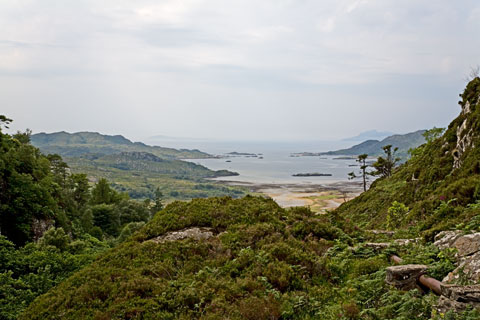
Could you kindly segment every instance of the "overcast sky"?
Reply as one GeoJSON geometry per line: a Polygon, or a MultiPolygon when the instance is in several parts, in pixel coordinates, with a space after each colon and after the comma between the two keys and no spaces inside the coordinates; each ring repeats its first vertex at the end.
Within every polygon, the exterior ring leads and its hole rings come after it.
{"type": "Polygon", "coordinates": [[[402,132],[447,125],[459,112],[457,101],[471,67],[480,64],[480,2],[476,0],[163,0],[152,1],[134,0],[1,0],[0,5],[0,113],[14,119],[13,130],[31,128],[34,132],[75,131],[97,131],[110,134],[121,134],[136,141],[155,135],[185,137],[248,140],[325,140],[352,136],[369,129],[402,132]]]}

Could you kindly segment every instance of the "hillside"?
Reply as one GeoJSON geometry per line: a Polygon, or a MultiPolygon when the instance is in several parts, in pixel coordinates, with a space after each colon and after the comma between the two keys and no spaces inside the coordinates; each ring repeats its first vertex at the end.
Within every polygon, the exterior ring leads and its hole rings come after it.
{"type": "Polygon", "coordinates": [[[39,133],[31,136],[31,141],[33,145],[37,147],[46,154],[58,154],[64,157],[76,157],[88,154],[103,154],[105,155],[123,152],[147,152],[155,155],[161,158],[176,159],[195,159],[212,157],[208,154],[197,150],[177,149],[154,146],[150,146],[140,142],[133,142],[120,135],[111,136],[93,132],[79,132],[75,133],[59,132],[54,133],[39,133]]]}
{"type": "MultiPolygon", "coordinates": [[[[455,249],[432,245],[432,238],[441,231],[455,228],[465,233],[480,227],[480,77],[470,82],[462,95],[462,113],[449,126],[444,135],[419,147],[410,160],[396,169],[392,176],[376,180],[366,192],[327,215],[315,215],[307,208],[282,209],[271,200],[251,196],[235,200],[228,198],[197,199],[187,203],[175,202],[156,214],[152,220],[125,242],[101,255],[96,261],[33,302],[19,319],[326,319],[397,319],[446,319],[467,320],[480,319],[480,313],[470,308],[457,312],[453,310],[440,313],[436,311],[437,298],[433,293],[417,290],[401,291],[385,284],[386,268],[391,263],[389,258],[392,253],[402,256],[405,263],[428,264],[428,275],[440,280],[456,268],[455,249]],[[366,231],[370,228],[385,228],[394,231],[394,238],[423,236],[423,240],[393,241],[380,233],[366,231]],[[386,241],[388,248],[376,249],[372,242],[386,241]]],[[[463,285],[477,283],[466,277],[454,280],[463,285]]]]}
{"type": "Polygon", "coordinates": [[[387,227],[388,209],[394,201],[402,202],[409,208],[408,212],[397,218],[392,227],[411,228],[426,235],[429,239],[440,230],[469,225],[475,222],[471,220],[478,212],[474,203],[480,199],[480,144],[480,109],[479,105],[480,87],[480,79],[476,78],[469,83],[461,97],[460,105],[462,109],[460,114],[455,120],[451,122],[443,136],[437,139],[419,147],[412,158],[396,170],[392,177],[385,179],[379,179],[373,183],[369,191],[364,193],[355,199],[341,206],[336,212],[340,215],[350,219],[359,226],[367,228],[387,227]]]}
{"type": "Polygon", "coordinates": [[[397,155],[405,160],[409,149],[418,147],[425,142],[425,138],[423,137],[424,129],[406,134],[396,134],[388,137],[380,141],[378,140],[368,140],[349,148],[321,153],[319,155],[354,155],[367,154],[370,156],[379,156],[383,154],[382,147],[388,145],[399,148],[397,155]]]}
{"type": "Polygon", "coordinates": [[[45,154],[60,154],[74,173],[86,173],[91,181],[97,181],[102,178],[109,179],[117,191],[127,192],[133,198],[140,199],[153,198],[156,188],[160,189],[166,200],[187,200],[200,197],[224,196],[225,195],[236,197],[246,194],[243,189],[236,187],[228,187],[219,185],[204,179],[225,176],[230,176],[238,174],[227,170],[214,171],[202,166],[178,159],[201,158],[207,158],[212,156],[201,151],[183,149],[179,150],[148,145],[138,142],[132,142],[120,135],[112,136],[89,132],[70,133],[60,132],[50,134],[42,133],[31,135],[31,142],[45,154]]]}
{"type": "Polygon", "coordinates": [[[238,175],[236,173],[225,170],[213,171],[203,166],[185,161],[160,158],[150,153],[140,152],[120,152],[122,153],[99,156],[90,154],[80,157],[70,157],[64,158],[74,173],[86,173],[91,180],[96,181],[102,177],[112,182],[113,187],[118,191],[127,192],[131,197],[136,199],[153,198],[158,187],[166,200],[187,200],[195,198],[202,198],[227,195],[237,197],[245,195],[245,191],[237,187],[227,187],[205,179],[209,178],[238,175]]]}

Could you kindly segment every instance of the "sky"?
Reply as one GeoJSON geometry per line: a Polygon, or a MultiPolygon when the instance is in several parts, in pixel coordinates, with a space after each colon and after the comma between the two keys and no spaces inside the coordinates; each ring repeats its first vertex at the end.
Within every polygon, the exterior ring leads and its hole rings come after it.
{"type": "Polygon", "coordinates": [[[95,131],[108,134],[121,134],[137,142],[155,135],[222,140],[288,141],[341,139],[372,129],[402,133],[438,126],[445,127],[461,111],[457,103],[471,68],[480,64],[480,2],[475,0],[158,0],[1,0],[0,5],[0,113],[13,119],[12,130],[31,129],[35,132],[75,131],[95,131]]]}

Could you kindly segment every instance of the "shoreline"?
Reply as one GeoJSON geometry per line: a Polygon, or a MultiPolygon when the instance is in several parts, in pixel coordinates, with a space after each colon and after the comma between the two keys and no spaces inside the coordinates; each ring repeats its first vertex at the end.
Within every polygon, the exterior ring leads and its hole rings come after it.
{"type": "Polygon", "coordinates": [[[269,197],[276,201],[282,207],[307,206],[314,212],[318,214],[326,213],[326,211],[335,209],[343,203],[352,199],[359,195],[363,191],[361,182],[340,181],[332,183],[324,184],[282,183],[260,183],[239,181],[227,180],[217,180],[218,183],[224,184],[230,186],[239,186],[248,188],[251,192],[261,194],[269,197]]]}

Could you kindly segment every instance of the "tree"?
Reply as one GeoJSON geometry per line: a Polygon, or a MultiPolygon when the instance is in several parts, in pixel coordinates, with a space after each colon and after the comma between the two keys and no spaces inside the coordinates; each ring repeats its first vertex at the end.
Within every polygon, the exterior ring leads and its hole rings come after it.
{"type": "Polygon", "coordinates": [[[91,199],[92,204],[111,204],[119,201],[120,197],[116,191],[111,188],[107,180],[103,178],[101,178],[92,190],[91,199]]]}
{"type": "Polygon", "coordinates": [[[152,214],[152,215],[163,209],[163,202],[162,204],[163,198],[163,194],[158,187],[157,187],[155,191],[155,199],[154,201],[155,203],[151,210],[152,214]]]}
{"type": "Polygon", "coordinates": [[[114,209],[113,205],[105,204],[98,204],[91,208],[93,219],[94,226],[100,227],[102,231],[114,237],[118,236],[120,225],[120,218],[118,214],[114,209]]]}
{"type": "Polygon", "coordinates": [[[428,144],[432,142],[441,136],[445,130],[444,128],[439,128],[433,127],[432,129],[428,130],[427,130],[422,134],[428,144]]]}
{"type": "Polygon", "coordinates": [[[354,173],[356,172],[350,172],[349,175],[349,179],[362,178],[363,180],[363,188],[366,192],[366,188],[369,174],[370,175],[372,175],[372,172],[368,172],[367,169],[369,167],[366,163],[366,159],[368,158],[368,154],[362,154],[357,157],[356,161],[360,163],[360,174],[362,175],[358,176],[354,173]]]}
{"type": "Polygon", "coordinates": [[[385,154],[385,157],[378,157],[377,161],[372,166],[377,170],[372,175],[383,177],[390,177],[396,165],[400,160],[400,158],[394,156],[398,150],[398,146],[392,150],[392,145],[387,145],[382,148],[385,154]]]}

